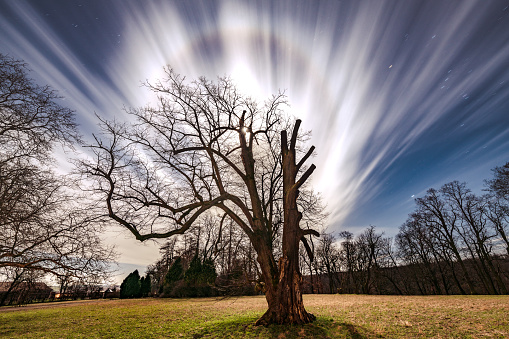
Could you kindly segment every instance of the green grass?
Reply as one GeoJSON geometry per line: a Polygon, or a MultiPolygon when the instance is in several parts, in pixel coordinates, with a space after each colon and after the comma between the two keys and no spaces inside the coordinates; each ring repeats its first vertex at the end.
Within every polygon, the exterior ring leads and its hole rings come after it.
{"type": "Polygon", "coordinates": [[[414,338],[418,337],[441,338],[509,338],[509,296],[430,296],[422,297],[343,295],[306,295],[304,299],[306,308],[317,316],[317,322],[302,326],[279,326],[257,327],[252,324],[265,312],[266,304],[263,297],[246,297],[222,299],[211,298],[178,300],[173,299],[107,300],[47,304],[16,308],[0,308],[0,338],[300,338],[414,338]]]}

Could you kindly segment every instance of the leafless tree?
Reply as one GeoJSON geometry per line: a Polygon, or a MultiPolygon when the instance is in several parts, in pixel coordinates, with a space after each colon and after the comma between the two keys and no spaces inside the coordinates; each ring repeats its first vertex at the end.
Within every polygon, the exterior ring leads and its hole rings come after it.
{"type": "Polygon", "coordinates": [[[82,201],[78,202],[69,180],[63,176],[56,175],[53,170],[54,160],[51,155],[57,143],[69,148],[79,139],[73,112],[58,103],[59,97],[49,86],[38,86],[28,76],[27,66],[22,62],[0,54],[0,252],[0,268],[7,270],[20,270],[26,272],[50,273],[59,276],[71,272],[76,277],[90,277],[105,273],[113,256],[112,250],[101,245],[94,219],[88,217],[82,201]]]}
{"type": "Polygon", "coordinates": [[[416,271],[412,272],[415,278],[415,282],[419,287],[422,294],[443,294],[442,286],[448,295],[447,290],[448,283],[441,285],[440,280],[445,281],[449,281],[444,277],[444,272],[440,266],[440,262],[439,250],[442,246],[434,233],[434,229],[427,222],[427,215],[420,213],[412,213],[408,219],[400,228],[397,238],[399,251],[404,263],[408,265],[413,265],[416,271]]]}
{"type": "Polygon", "coordinates": [[[492,294],[507,293],[507,290],[498,269],[493,261],[492,244],[496,234],[496,230],[489,227],[489,204],[489,200],[485,197],[479,197],[475,195],[466,187],[466,183],[461,183],[457,181],[453,181],[444,185],[441,190],[443,193],[447,202],[451,205],[452,209],[461,221],[460,234],[472,258],[477,259],[473,261],[478,265],[477,271],[486,289],[492,294]]]}
{"type": "Polygon", "coordinates": [[[492,170],[494,175],[493,178],[485,181],[489,195],[489,212],[488,216],[493,226],[503,242],[506,246],[507,255],[509,256],[509,162],[504,165],[496,167],[492,170]]]}
{"type": "Polygon", "coordinates": [[[430,189],[424,197],[416,199],[417,208],[401,227],[396,239],[401,260],[415,277],[415,283],[422,294],[436,293],[443,294],[459,293],[464,294],[483,293],[494,294],[507,293],[505,268],[506,260],[504,254],[507,250],[507,211],[501,196],[493,193],[479,196],[472,193],[463,182],[454,181],[444,185],[438,190],[430,189]]]}
{"type": "Polygon", "coordinates": [[[505,247],[506,253],[509,258],[509,206],[502,202],[500,198],[494,195],[487,196],[488,201],[487,216],[493,228],[500,237],[500,241],[505,247]]]}
{"type": "Polygon", "coordinates": [[[459,226],[460,222],[457,214],[452,210],[450,205],[446,202],[440,191],[433,189],[429,189],[425,197],[416,199],[417,208],[417,212],[425,217],[427,224],[431,229],[432,234],[435,234],[440,240],[440,244],[445,248],[444,253],[451,253],[453,261],[458,264],[468,285],[468,293],[473,294],[477,293],[470,270],[468,270],[461,252],[461,246],[458,239],[460,237],[459,232],[459,226]]]}
{"type": "Polygon", "coordinates": [[[15,267],[32,270],[36,270],[59,276],[70,276],[90,279],[95,275],[106,276],[111,263],[115,257],[113,249],[103,246],[99,237],[98,221],[94,218],[89,218],[87,210],[80,205],[84,200],[78,201],[71,191],[67,193],[63,183],[49,172],[35,169],[31,171],[25,168],[25,176],[18,178],[6,177],[0,184],[3,195],[2,203],[9,206],[4,211],[3,217],[0,223],[2,230],[0,234],[0,267],[15,267]]]}
{"type": "Polygon", "coordinates": [[[23,163],[43,163],[47,164],[51,162],[51,153],[55,143],[62,143],[68,146],[79,139],[73,111],[60,105],[57,101],[61,98],[48,86],[35,85],[33,80],[28,77],[28,66],[22,62],[0,53],[0,143],[2,147],[0,165],[23,163]]]}
{"type": "Polygon", "coordinates": [[[494,175],[494,178],[486,181],[486,185],[488,186],[489,190],[508,201],[509,203],[509,162],[504,165],[496,167],[492,170],[494,175]]]}
{"type": "Polygon", "coordinates": [[[0,306],[12,304],[23,304],[28,303],[34,300],[43,300],[51,296],[48,289],[41,294],[38,287],[48,287],[41,282],[44,277],[44,273],[39,271],[16,267],[0,267],[0,277],[3,277],[2,282],[0,279],[0,306]]]}
{"type": "Polygon", "coordinates": [[[404,279],[402,279],[403,271],[399,266],[399,259],[395,242],[392,238],[383,238],[381,246],[381,254],[379,260],[380,264],[383,269],[379,273],[382,279],[379,280],[387,280],[393,288],[396,293],[400,294],[404,294],[403,289],[404,279]]]}
{"type": "Polygon", "coordinates": [[[383,233],[377,233],[375,226],[370,226],[356,238],[357,258],[357,263],[360,275],[357,277],[361,279],[362,293],[368,294],[370,291],[378,289],[375,283],[375,276],[380,268],[380,263],[384,242],[383,233]]]}
{"type": "Polygon", "coordinates": [[[296,121],[289,141],[287,131],[291,125],[281,109],[286,104],[284,94],[278,94],[267,100],[263,106],[240,94],[228,78],[219,78],[216,83],[203,78],[190,83],[170,69],[166,69],[166,79],[146,86],[158,95],[158,106],[127,110],[136,119],[133,124],[102,121],[103,136],[95,136],[96,143],[90,147],[94,155],[94,161],[82,161],[81,168],[87,179],[95,179],[95,184],[89,188],[101,197],[110,217],[130,231],[139,241],[167,238],[188,232],[193,224],[200,222],[207,211],[220,218],[225,214],[245,233],[254,249],[263,279],[268,310],[256,324],[285,323],[306,323],[316,319],[304,309],[299,268],[299,242],[309,249],[305,236],[311,234],[320,235],[315,231],[301,228],[298,224],[319,209],[319,204],[304,184],[314,170],[314,165],[307,167],[305,163],[313,153],[314,147],[303,153],[298,148],[300,119],[296,121]],[[282,228],[281,239],[277,236],[282,228]]]}
{"type": "Polygon", "coordinates": [[[341,242],[340,257],[340,261],[346,272],[346,275],[342,282],[341,290],[345,293],[360,293],[359,284],[357,284],[355,275],[358,270],[358,266],[357,257],[358,249],[354,240],[354,234],[348,231],[342,231],[338,236],[344,240],[341,242]]]}
{"type": "Polygon", "coordinates": [[[316,260],[316,264],[319,268],[321,273],[326,275],[329,284],[328,289],[329,293],[336,293],[340,286],[339,277],[338,275],[340,271],[340,252],[336,245],[336,237],[330,233],[322,233],[320,238],[317,243],[315,252],[316,260]]]}

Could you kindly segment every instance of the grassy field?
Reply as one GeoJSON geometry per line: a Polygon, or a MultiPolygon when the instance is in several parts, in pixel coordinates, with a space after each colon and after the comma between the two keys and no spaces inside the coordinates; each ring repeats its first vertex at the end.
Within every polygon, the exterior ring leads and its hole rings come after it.
{"type": "Polygon", "coordinates": [[[222,299],[213,298],[176,300],[172,299],[106,300],[48,304],[16,308],[0,308],[0,338],[300,338],[457,338],[509,338],[509,296],[427,296],[423,297],[346,295],[306,295],[304,299],[306,308],[317,316],[317,322],[302,326],[282,326],[254,327],[254,322],[264,312],[266,305],[264,297],[245,297],[222,299]]]}

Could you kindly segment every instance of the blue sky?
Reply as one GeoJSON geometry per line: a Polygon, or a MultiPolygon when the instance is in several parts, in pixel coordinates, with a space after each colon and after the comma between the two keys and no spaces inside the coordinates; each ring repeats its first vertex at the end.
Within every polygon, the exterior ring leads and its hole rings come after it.
{"type": "MultiPolygon", "coordinates": [[[[162,75],[162,67],[167,64],[188,78],[230,75],[243,91],[261,100],[280,89],[286,90],[291,106],[288,111],[304,121],[302,127],[313,131],[311,143],[316,146],[317,155],[312,161],[318,166],[312,177],[314,187],[321,192],[330,212],[329,231],[360,230],[371,224],[392,237],[414,207],[413,199],[423,195],[426,190],[452,180],[467,181],[473,190],[480,192],[491,168],[509,161],[509,0],[470,1],[308,1],[48,1],[0,0],[0,52],[27,61],[37,81],[49,84],[65,98],[64,104],[75,110],[85,140],[97,131],[95,113],[110,119],[123,116],[122,107],[145,105],[152,97],[139,84],[146,79],[154,80],[162,75]]],[[[123,262],[142,266],[157,260],[157,245],[137,245],[132,239],[111,233],[109,237],[119,244],[123,262]]],[[[68,170],[63,160],[62,170],[68,170]]]]}

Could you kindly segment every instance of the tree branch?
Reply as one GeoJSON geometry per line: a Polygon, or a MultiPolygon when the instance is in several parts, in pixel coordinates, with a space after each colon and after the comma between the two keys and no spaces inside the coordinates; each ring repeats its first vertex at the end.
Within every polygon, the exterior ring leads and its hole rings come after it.
{"type": "Polygon", "coordinates": [[[313,252],[310,247],[308,243],[306,238],[304,236],[299,240],[301,240],[309,257],[311,262],[313,262],[314,258],[314,256],[313,252]]]}
{"type": "Polygon", "coordinates": [[[297,172],[305,162],[312,154],[315,149],[315,146],[311,146],[311,147],[306,154],[299,162],[297,165],[297,172]]]}
{"type": "Polygon", "coordinates": [[[293,150],[295,149],[298,132],[299,126],[300,128],[301,120],[299,119],[297,119],[295,123],[294,128],[292,132],[291,142],[290,145],[290,149],[293,150]]]}
{"type": "Polygon", "coordinates": [[[298,181],[297,181],[292,189],[294,189],[298,190],[304,183],[306,181],[316,168],[316,167],[313,163],[306,171],[298,181]]]}
{"type": "Polygon", "coordinates": [[[304,236],[309,235],[313,235],[317,237],[320,237],[320,233],[315,230],[311,229],[304,229],[306,230],[302,230],[302,235],[304,236]]]}

